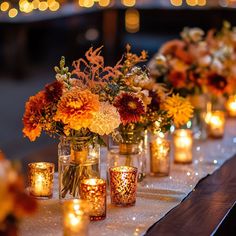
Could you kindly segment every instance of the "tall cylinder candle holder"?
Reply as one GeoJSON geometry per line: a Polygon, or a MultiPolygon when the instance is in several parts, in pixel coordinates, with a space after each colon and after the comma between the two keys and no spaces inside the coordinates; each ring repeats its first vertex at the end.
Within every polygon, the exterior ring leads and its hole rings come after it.
{"type": "Polygon", "coordinates": [[[226,103],[226,108],[227,112],[230,117],[236,117],[236,95],[233,95],[229,97],[226,103]]]}
{"type": "Polygon", "coordinates": [[[89,205],[87,201],[78,199],[74,199],[72,200],[67,200],[63,202],[63,224],[64,236],[87,236],[88,234],[89,214],[89,205]]]}
{"type": "Polygon", "coordinates": [[[150,175],[155,176],[167,176],[169,175],[170,165],[170,155],[169,157],[170,149],[170,142],[164,138],[157,136],[156,135],[151,138],[150,147],[150,175]]]}
{"type": "Polygon", "coordinates": [[[137,184],[137,176],[138,170],[136,167],[126,166],[120,166],[116,167],[112,167],[109,169],[110,175],[110,188],[111,202],[113,205],[120,206],[131,206],[135,205],[136,200],[137,184]]]}
{"type": "Polygon", "coordinates": [[[214,138],[222,138],[224,136],[225,124],[225,115],[224,111],[220,111],[219,110],[215,111],[212,111],[210,117],[208,121],[207,128],[208,126],[208,136],[214,138]]]}
{"type": "Polygon", "coordinates": [[[85,179],[81,181],[80,188],[80,198],[86,200],[91,204],[90,219],[91,221],[95,221],[102,220],[106,218],[106,181],[102,179],[85,179]]]}
{"type": "Polygon", "coordinates": [[[174,143],[174,161],[175,163],[184,164],[188,164],[192,163],[192,156],[193,138],[192,131],[187,129],[177,129],[176,131],[175,129],[173,141],[174,143]]]}
{"type": "Polygon", "coordinates": [[[36,198],[47,199],[52,197],[53,193],[53,185],[54,169],[54,165],[53,163],[43,162],[35,162],[37,163],[32,163],[28,164],[28,168],[29,170],[28,174],[29,184],[29,194],[36,198]]]}

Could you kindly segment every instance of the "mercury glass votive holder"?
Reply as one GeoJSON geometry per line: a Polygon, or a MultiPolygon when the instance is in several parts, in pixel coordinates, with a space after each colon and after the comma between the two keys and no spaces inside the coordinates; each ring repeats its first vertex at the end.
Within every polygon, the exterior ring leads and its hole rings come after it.
{"type": "Polygon", "coordinates": [[[102,220],[106,218],[106,181],[102,179],[83,179],[80,184],[80,198],[86,200],[91,204],[90,219],[92,221],[97,221],[102,220]]]}
{"type": "Polygon", "coordinates": [[[150,175],[155,176],[167,176],[169,175],[170,165],[170,142],[164,138],[158,137],[154,137],[151,139],[150,146],[150,175]]]}
{"type": "Polygon", "coordinates": [[[188,129],[177,129],[176,131],[175,129],[173,141],[174,143],[174,161],[175,163],[184,164],[188,164],[192,163],[192,156],[193,138],[192,131],[188,129]]]}
{"type": "Polygon", "coordinates": [[[78,199],[74,199],[72,200],[67,200],[63,202],[63,226],[64,236],[87,236],[88,234],[89,214],[89,208],[90,210],[89,203],[85,200],[78,199]]]}
{"type": "Polygon", "coordinates": [[[46,198],[51,198],[53,194],[53,187],[54,169],[54,165],[53,163],[43,162],[35,162],[37,163],[32,163],[28,164],[28,168],[29,170],[28,174],[29,184],[29,194],[37,198],[42,198],[48,199],[46,198]]]}
{"type": "Polygon", "coordinates": [[[222,138],[224,136],[225,124],[225,115],[224,111],[220,111],[218,110],[216,111],[212,111],[207,125],[208,135],[213,138],[222,138]]]}
{"type": "Polygon", "coordinates": [[[110,177],[110,189],[111,203],[117,206],[131,206],[135,205],[136,200],[137,184],[138,170],[136,167],[126,166],[120,166],[116,167],[112,167],[109,169],[110,177]]]}

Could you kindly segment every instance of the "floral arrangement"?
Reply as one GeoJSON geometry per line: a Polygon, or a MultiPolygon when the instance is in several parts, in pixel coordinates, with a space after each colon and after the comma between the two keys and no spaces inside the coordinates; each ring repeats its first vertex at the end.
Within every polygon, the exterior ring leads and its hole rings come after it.
{"type": "Polygon", "coordinates": [[[137,64],[146,60],[147,56],[146,52],[142,51],[140,56],[130,52],[130,47],[128,44],[127,51],[122,59],[114,67],[104,66],[104,59],[101,55],[101,47],[94,50],[91,47],[85,54],[86,59],[81,58],[73,63],[74,68],[70,74],[69,68],[65,66],[65,60],[63,57],[59,67],[55,67],[56,75],[56,80],[50,84],[46,85],[45,88],[34,96],[30,97],[25,107],[25,111],[23,119],[24,126],[23,132],[32,142],[39,136],[43,130],[52,135],[79,136],[89,136],[91,139],[112,133],[121,124],[125,127],[138,126],[146,128],[155,121],[159,122],[160,131],[166,131],[172,122],[178,126],[186,123],[191,116],[192,108],[188,101],[177,95],[172,96],[162,84],[157,84],[154,80],[150,79],[146,70],[136,66],[137,64]]]}
{"type": "Polygon", "coordinates": [[[50,84],[46,85],[45,88],[34,96],[30,97],[26,104],[25,113],[23,119],[24,126],[23,132],[32,142],[39,136],[43,130],[52,135],[72,137],[89,137],[89,141],[93,141],[94,138],[109,134],[120,125],[120,117],[117,110],[108,98],[109,94],[105,91],[110,82],[119,72],[119,67],[104,67],[104,58],[100,55],[101,48],[94,50],[91,47],[85,54],[86,59],[81,58],[73,63],[74,69],[70,73],[68,67],[65,67],[65,58],[62,57],[59,67],[55,67],[56,75],[56,80],[50,84]]]}
{"type": "Polygon", "coordinates": [[[127,51],[124,55],[123,60],[119,62],[120,68],[120,75],[112,80],[110,86],[112,90],[110,94],[115,91],[113,104],[118,109],[121,119],[120,132],[139,129],[144,130],[150,128],[155,124],[155,129],[161,132],[165,132],[169,130],[171,124],[178,126],[185,124],[192,115],[192,108],[189,102],[185,99],[177,94],[177,95],[172,94],[163,84],[157,83],[152,79],[150,77],[146,68],[137,67],[137,64],[146,61],[147,55],[146,51],[142,51],[140,56],[132,53],[129,45],[127,45],[127,51]]]}
{"type": "Polygon", "coordinates": [[[208,94],[212,98],[219,96],[227,96],[236,92],[236,79],[235,75],[236,67],[235,61],[236,57],[236,32],[235,28],[232,28],[228,22],[224,22],[222,29],[218,31],[212,29],[205,33],[201,28],[184,28],[180,35],[182,39],[174,39],[164,44],[160,49],[155,59],[150,65],[153,77],[165,83],[184,96],[191,95],[208,94]]]}
{"type": "Polygon", "coordinates": [[[36,201],[25,193],[24,190],[23,178],[8,160],[4,156],[0,150],[0,235],[11,236],[17,236],[17,230],[19,221],[24,217],[28,216],[33,213],[36,209],[36,201]]]}

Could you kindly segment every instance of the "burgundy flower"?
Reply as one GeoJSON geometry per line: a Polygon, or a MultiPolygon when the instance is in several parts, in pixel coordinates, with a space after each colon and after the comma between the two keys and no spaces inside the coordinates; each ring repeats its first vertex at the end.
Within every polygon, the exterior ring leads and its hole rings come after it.
{"type": "Polygon", "coordinates": [[[52,102],[57,102],[60,98],[62,96],[63,84],[60,82],[59,81],[55,81],[55,82],[48,84],[45,86],[45,93],[47,101],[52,102]]]}
{"type": "Polygon", "coordinates": [[[140,120],[140,116],[145,113],[145,107],[142,100],[134,94],[132,93],[126,93],[124,92],[117,97],[114,102],[114,106],[117,108],[121,118],[122,123],[125,125],[132,122],[136,123],[137,122],[140,120]]]}
{"type": "Polygon", "coordinates": [[[216,73],[211,73],[213,74],[209,74],[207,78],[208,80],[208,84],[209,88],[213,91],[212,92],[217,94],[222,93],[224,92],[228,84],[226,77],[225,77],[221,75],[216,73]]]}

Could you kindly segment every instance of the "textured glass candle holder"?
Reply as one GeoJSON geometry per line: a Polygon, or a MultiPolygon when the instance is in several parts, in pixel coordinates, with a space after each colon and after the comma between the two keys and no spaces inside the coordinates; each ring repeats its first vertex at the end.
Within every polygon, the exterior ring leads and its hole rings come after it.
{"type": "Polygon", "coordinates": [[[137,182],[137,175],[138,171],[136,167],[124,166],[120,166],[118,167],[113,167],[109,169],[110,175],[110,187],[111,203],[118,206],[131,206],[135,205],[136,200],[137,182]]]}
{"type": "Polygon", "coordinates": [[[225,124],[225,113],[222,111],[212,111],[208,123],[208,136],[214,138],[222,138],[224,136],[225,124]]]}
{"type": "Polygon", "coordinates": [[[193,138],[192,131],[187,129],[176,129],[174,133],[174,140],[173,138],[174,144],[174,162],[177,163],[184,164],[188,164],[192,163],[192,156],[193,138]]]}
{"type": "Polygon", "coordinates": [[[88,234],[89,214],[89,206],[88,202],[84,200],[74,199],[72,200],[65,200],[63,203],[63,220],[64,236],[87,236],[88,234]]]}
{"type": "MultiPolygon", "coordinates": [[[[146,174],[146,158],[143,154],[145,153],[139,153],[127,155],[121,154],[118,148],[112,148],[114,149],[110,149],[107,154],[107,170],[109,173],[109,168],[112,167],[123,166],[127,166],[136,167],[138,170],[138,182],[141,182],[145,176],[146,174]]],[[[109,176],[108,174],[108,184],[110,183],[109,176]]]]}
{"type": "Polygon", "coordinates": [[[54,169],[54,165],[53,163],[43,162],[38,162],[36,163],[32,163],[28,164],[29,172],[28,171],[29,187],[29,191],[30,195],[31,195],[38,198],[51,198],[53,194],[53,183],[54,169]]]}
{"type": "Polygon", "coordinates": [[[150,144],[150,175],[155,176],[167,176],[169,175],[170,165],[170,155],[169,157],[170,149],[170,143],[169,141],[165,139],[160,137],[155,136],[153,137],[152,138],[150,144]]]}
{"type": "Polygon", "coordinates": [[[95,221],[102,220],[106,218],[106,181],[102,179],[85,179],[81,181],[80,188],[80,198],[86,200],[91,204],[90,219],[91,221],[95,221]]]}

